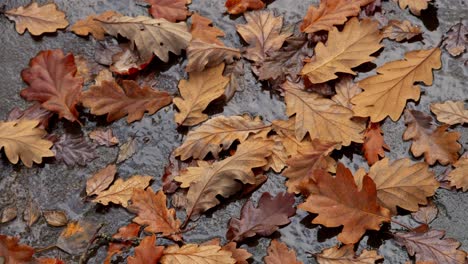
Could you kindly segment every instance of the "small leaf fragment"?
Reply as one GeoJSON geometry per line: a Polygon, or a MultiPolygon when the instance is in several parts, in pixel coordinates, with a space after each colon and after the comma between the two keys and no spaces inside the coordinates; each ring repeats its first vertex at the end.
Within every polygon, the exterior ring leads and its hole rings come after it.
{"type": "Polygon", "coordinates": [[[68,218],[65,212],[64,211],[56,210],[45,210],[47,211],[43,211],[43,215],[47,223],[48,224],[55,227],[59,227],[67,225],[68,221],[68,218]]]}

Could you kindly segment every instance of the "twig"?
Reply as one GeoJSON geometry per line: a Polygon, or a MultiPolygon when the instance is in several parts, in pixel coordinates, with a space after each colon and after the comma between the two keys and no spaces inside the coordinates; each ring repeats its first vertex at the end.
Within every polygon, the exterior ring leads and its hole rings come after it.
{"type": "Polygon", "coordinates": [[[81,256],[79,262],[79,264],[86,264],[90,257],[92,252],[95,252],[91,250],[90,250],[92,245],[93,245],[98,235],[98,233],[104,225],[105,224],[100,224],[100,225],[95,232],[93,236],[89,242],[85,250],[81,256]]]}

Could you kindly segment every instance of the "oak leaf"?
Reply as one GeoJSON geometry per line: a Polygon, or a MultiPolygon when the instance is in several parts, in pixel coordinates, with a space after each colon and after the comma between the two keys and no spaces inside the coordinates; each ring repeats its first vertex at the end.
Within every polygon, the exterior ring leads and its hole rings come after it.
{"type": "Polygon", "coordinates": [[[187,0],[143,0],[152,6],[149,9],[149,13],[155,18],[162,18],[168,20],[166,21],[175,22],[185,20],[190,13],[187,9],[187,0]]]}
{"type": "Polygon", "coordinates": [[[423,162],[412,164],[409,159],[400,159],[395,161],[390,164],[389,159],[386,158],[375,163],[370,169],[368,175],[374,181],[377,191],[377,199],[380,204],[386,208],[390,209],[395,215],[397,212],[397,206],[410,211],[417,211],[419,207],[418,204],[427,205],[426,197],[434,195],[439,186],[439,184],[435,177],[434,173],[430,171],[427,164],[423,162]]]}
{"type": "Polygon", "coordinates": [[[35,2],[33,2],[28,5],[24,7],[21,7],[6,11],[5,14],[8,18],[16,23],[16,31],[21,34],[23,34],[27,28],[31,35],[38,36],[44,33],[48,33],[55,32],[59,29],[66,28],[69,24],[65,17],[65,13],[57,9],[56,3],[50,3],[40,6],[35,2]]]}
{"type": "Polygon", "coordinates": [[[183,144],[174,151],[174,156],[180,156],[181,160],[185,160],[191,157],[195,159],[204,159],[209,152],[216,158],[218,158],[218,154],[223,150],[228,150],[235,141],[243,142],[251,135],[261,134],[265,137],[270,130],[270,126],[265,124],[258,118],[252,118],[246,115],[244,116],[233,116],[229,117],[223,116],[218,116],[209,120],[194,130],[189,132],[183,144]]]}
{"type": "Polygon", "coordinates": [[[342,77],[344,78],[340,78],[339,82],[335,85],[335,89],[336,93],[337,94],[333,95],[331,99],[338,104],[348,108],[351,109],[353,108],[353,104],[351,103],[351,99],[363,91],[359,87],[357,83],[354,83],[352,78],[350,77],[342,77]]]}
{"type": "Polygon", "coordinates": [[[86,190],[87,196],[97,195],[98,194],[108,188],[111,183],[113,182],[115,175],[117,171],[115,164],[111,164],[106,167],[102,169],[97,172],[91,177],[87,179],[86,184],[86,190]]]}
{"type": "Polygon", "coordinates": [[[127,115],[127,122],[130,123],[143,118],[145,112],[147,112],[151,115],[171,103],[172,99],[170,95],[166,92],[162,92],[151,88],[147,86],[141,88],[135,81],[129,80],[123,80],[121,86],[114,81],[103,81],[100,86],[93,86],[87,91],[82,94],[81,100],[84,106],[90,108],[92,114],[99,115],[107,114],[107,121],[110,122],[121,118],[127,115]]]}
{"type": "Polygon", "coordinates": [[[260,198],[257,207],[255,208],[250,200],[245,203],[241,210],[240,218],[232,218],[229,222],[229,228],[226,234],[226,238],[230,241],[236,241],[238,242],[257,235],[262,236],[269,236],[281,227],[290,223],[289,218],[293,216],[296,212],[294,205],[295,200],[294,195],[287,193],[279,193],[273,198],[269,192],[264,192],[260,198]]]}
{"type": "Polygon", "coordinates": [[[206,245],[186,244],[181,247],[177,245],[172,245],[164,249],[163,255],[160,261],[163,264],[189,263],[206,264],[235,264],[236,260],[232,257],[232,253],[228,251],[221,249],[221,247],[217,245],[206,245]]]}
{"type": "Polygon", "coordinates": [[[422,10],[424,10],[428,8],[428,2],[432,1],[431,0],[393,0],[394,2],[398,1],[399,5],[401,9],[406,9],[408,6],[410,10],[414,15],[420,16],[422,10]]]}
{"type": "Polygon", "coordinates": [[[343,31],[339,32],[337,28],[333,28],[329,33],[326,46],[321,41],[315,48],[315,55],[310,62],[304,65],[300,75],[306,76],[311,83],[323,83],[337,78],[338,71],[342,73],[357,74],[351,69],[364,63],[372,61],[375,57],[369,56],[383,47],[380,43],[382,39],[382,35],[378,28],[378,22],[367,19],[360,21],[356,18],[352,18],[349,22],[346,23],[343,31]]]}
{"type": "Polygon", "coordinates": [[[114,11],[107,11],[98,15],[91,15],[84,19],[78,21],[69,29],[77,35],[82,36],[87,36],[90,34],[97,40],[105,40],[105,33],[106,33],[101,24],[98,20],[105,20],[113,16],[119,16],[121,15],[114,11]]]}
{"type": "Polygon", "coordinates": [[[465,263],[466,253],[461,250],[456,250],[460,245],[460,243],[454,239],[450,238],[443,238],[445,235],[445,231],[439,230],[431,230],[425,233],[411,232],[405,233],[401,232],[393,233],[398,243],[405,246],[409,254],[416,257],[416,263],[427,261],[429,263],[435,263],[458,264],[465,263]]]}
{"type": "MultiPolygon", "coordinates": [[[[242,248],[237,248],[237,243],[235,242],[230,242],[221,247],[221,249],[232,253],[232,257],[236,260],[235,264],[249,264],[249,262],[247,259],[251,258],[253,256],[248,251],[242,248]]],[[[209,245],[213,245],[220,246],[220,240],[219,238],[215,238],[211,240],[203,243],[201,246],[209,245]]]]}
{"type": "Polygon", "coordinates": [[[439,69],[441,66],[440,56],[441,52],[438,47],[433,49],[412,51],[405,54],[405,60],[394,61],[377,68],[378,74],[360,81],[359,86],[365,91],[352,98],[351,102],[356,105],[353,109],[356,116],[363,117],[370,117],[373,123],[379,122],[388,116],[395,121],[399,119],[406,105],[406,101],[410,99],[419,100],[420,94],[420,89],[418,85],[414,85],[415,82],[422,82],[427,85],[432,85],[433,80],[432,69],[439,69]]]}
{"type": "Polygon", "coordinates": [[[465,52],[466,49],[468,45],[468,27],[466,26],[461,22],[459,22],[450,28],[448,32],[447,32],[444,40],[442,44],[449,53],[450,55],[454,56],[458,56],[465,52]]]}
{"type": "Polygon", "coordinates": [[[437,206],[432,203],[430,203],[426,206],[424,206],[420,207],[418,211],[411,214],[412,218],[418,222],[420,223],[429,225],[437,216],[438,214],[438,210],[437,206]]]}
{"type": "Polygon", "coordinates": [[[399,42],[405,40],[409,40],[418,35],[422,34],[422,32],[419,26],[416,26],[412,25],[410,21],[406,20],[402,21],[396,20],[390,20],[387,25],[387,26],[382,29],[383,37],[398,41],[399,42]]]}
{"type": "Polygon", "coordinates": [[[308,144],[310,141],[309,137],[305,137],[302,141],[297,139],[295,135],[295,117],[291,117],[290,119],[286,120],[274,120],[271,125],[273,130],[278,134],[278,136],[281,140],[283,146],[288,157],[292,156],[298,153],[298,151],[304,144],[308,144]]]}
{"type": "Polygon", "coordinates": [[[265,7],[265,3],[262,2],[262,0],[226,0],[225,7],[226,7],[229,14],[236,15],[241,14],[247,11],[248,10],[255,10],[262,9],[265,7]]]}
{"type": "Polygon", "coordinates": [[[4,235],[0,235],[0,260],[2,263],[23,264],[31,263],[33,258],[34,250],[32,247],[23,244],[19,244],[19,238],[4,235]]]}
{"type": "Polygon", "coordinates": [[[179,89],[181,97],[174,98],[173,102],[179,110],[179,112],[175,114],[175,120],[179,125],[192,126],[200,123],[206,120],[209,117],[203,112],[209,104],[212,101],[220,97],[224,94],[224,89],[229,82],[229,78],[222,75],[224,68],[224,64],[221,64],[215,67],[208,68],[201,72],[191,72],[188,80],[181,80],[179,83],[179,89]]]}
{"type": "Polygon", "coordinates": [[[286,166],[286,162],[288,158],[288,155],[284,146],[282,138],[276,135],[274,135],[270,137],[274,142],[275,143],[272,149],[272,154],[268,158],[268,164],[261,168],[265,171],[268,171],[270,168],[277,173],[280,173],[286,166]]]}
{"type": "Polygon", "coordinates": [[[223,160],[209,164],[205,162],[199,162],[199,167],[188,167],[186,171],[174,179],[182,183],[181,187],[185,188],[190,187],[187,194],[187,204],[186,208],[187,214],[187,218],[195,217],[220,203],[216,196],[219,195],[224,197],[228,197],[238,191],[241,187],[239,181],[243,183],[254,184],[256,181],[252,169],[262,167],[267,164],[266,158],[271,155],[271,150],[273,146],[274,142],[270,140],[258,139],[253,139],[244,142],[238,146],[237,150],[234,155],[223,160]]]}
{"type": "Polygon", "coordinates": [[[465,109],[463,101],[447,101],[442,103],[433,103],[430,107],[431,111],[435,114],[438,121],[451,125],[468,123],[468,109],[465,109]]]}
{"type": "Polygon", "coordinates": [[[318,192],[310,194],[306,201],[298,206],[298,208],[307,211],[318,214],[318,216],[311,223],[321,224],[327,227],[337,227],[343,225],[343,231],[338,235],[338,240],[346,244],[351,244],[356,243],[367,230],[379,230],[381,223],[390,221],[390,210],[380,206],[377,201],[377,193],[375,184],[370,177],[364,176],[361,190],[359,190],[350,171],[342,164],[338,162],[336,177],[322,171],[317,171],[315,178],[317,184],[318,192]]]}
{"type": "Polygon", "coordinates": [[[93,223],[83,219],[78,221],[69,222],[66,228],[61,232],[59,237],[57,240],[56,246],[66,252],[73,255],[78,255],[84,252],[95,235],[99,227],[93,223]]]}
{"type": "MultiPolygon", "coordinates": [[[[68,166],[73,166],[77,165],[86,166],[88,162],[98,157],[95,151],[95,146],[87,141],[83,136],[77,135],[67,134],[63,134],[55,141],[52,150],[54,152],[56,160],[64,163],[68,166]]],[[[50,136],[55,138],[55,135],[50,136]]]]}
{"type": "Polygon", "coordinates": [[[135,256],[128,257],[128,264],[144,264],[157,263],[161,258],[163,254],[164,246],[155,246],[156,239],[156,235],[153,234],[152,236],[147,236],[142,239],[140,243],[135,249],[135,256]]]}
{"type": "Polygon", "coordinates": [[[241,54],[239,49],[232,48],[217,44],[213,43],[207,43],[200,40],[196,39],[191,41],[187,49],[188,63],[186,69],[187,72],[199,71],[203,71],[206,67],[213,67],[225,62],[229,64],[233,63],[235,58],[239,58],[241,54]]]}
{"type": "Polygon", "coordinates": [[[223,46],[223,42],[218,39],[218,37],[224,37],[225,33],[220,29],[216,27],[212,26],[212,22],[211,20],[196,13],[191,16],[192,22],[190,31],[192,35],[192,40],[200,40],[206,43],[211,43],[223,46]]]}
{"type": "MultiPolygon", "coordinates": [[[[119,229],[117,233],[112,236],[112,238],[119,239],[128,239],[137,238],[140,230],[140,226],[135,223],[131,223],[127,225],[120,228],[119,229]]],[[[124,248],[127,248],[132,246],[132,244],[129,240],[128,242],[118,243],[109,243],[108,249],[107,251],[107,255],[104,261],[104,264],[111,264],[112,257],[116,254],[120,253],[124,248]]]]}
{"type": "Polygon", "coordinates": [[[270,245],[267,250],[268,254],[264,259],[265,263],[266,264],[282,264],[286,263],[291,264],[303,264],[302,262],[297,260],[296,254],[294,250],[288,248],[286,244],[278,241],[279,240],[273,239],[275,240],[272,240],[270,245]]]}
{"type": "Polygon", "coordinates": [[[154,19],[142,16],[133,17],[123,16],[114,16],[107,19],[97,19],[108,34],[115,36],[120,35],[132,41],[136,46],[143,59],[147,60],[153,57],[153,53],[164,62],[168,62],[169,58],[169,52],[179,55],[183,49],[186,49],[191,38],[191,36],[187,29],[186,23],[182,22],[176,23],[172,23],[164,19],[154,19]]]}
{"type": "Polygon", "coordinates": [[[369,165],[371,165],[378,161],[381,158],[385,157],[385,150],[390,150],[389,146],[385,142],[382,130],[379,123],[370,123],[364,134],[364,142],[362,148],[364,153],[364,157],[365,157],[369,165]]]}
{"type": "Polygon", "coordinates": [[[114,137],[113,132],[111,128],[110,128],[106,130],[102,129],[98,129],[94,130],[89,133],[89,138],[96,142],[98,145],[110,147],[111,146],[117,145],[119,143],[119,139],[115,136],[114,137]]]}
{"type": "Polygon", "coordinates": [[[107,190],[100,192],[97,196],[93,201],[104,205],[108,205],[111,202],[115,204],[119,204],[126,208],[128,205],[128,201],[131,199],[134,189],[144,189],[149,186],[150,181],[154,178],[151,176],[147,176],[135,175],[126,180],[121,179],[117,179],[111,187],[107,190]]]}
{"type": "Polygon", "coordinates": [[[302,84],[293,83],[287,80],[282,86],[285,94],[286,110],[287,115],[291,117],[295,114],[295,134],[297,139],[302,140],[308,132],[311,138],[316,138],[322,141],[336,142],[340,143],[344,146],[350,145],[352,141],[359,143],[363,143],[363,137],[361,133],[365,129],[364,124],[356,122],[351,119],[353,115],[353,111],[315,93],[304,92],[302,84]]]}
{"type": "Polygon", "coordinates": [[[6,121],[32,120],[37,120],[40,122],[39,123],[38,127],[42,129],[46,129],[48,126],[50,118],[53,116],[53,113],[43,108],[42,107],[40,103],[34,103],[34,104],[24,110],[19,109],[21,108],[15,107],[8,113],[6,121]]]}
{"type": "Polygon", "coordinates": [[[168,209],[167,206],[166,196],[162,190],[155,193],[150,187],[146,191],[142,189],[134,189],[131,199],[132,203],[128,208],[132,213],[138,214],[132,221],[146,227],[145,227],[144,231],[152,233],[162,233],[162,236],[168,237],[176,241],[183,240],[180,234],[180,222],[176,217],[174,208],[168,209]]]}
{"type": "Polygon", "coordinates": [[[50,149],[54,143],[42,138],[48,133],[44,130],[37,127],[40,121],[34,120],[18,120],[20,121],[6,122],[0,121],[0,152],[3,148],[6,156],[11,163],[17,164],[20,159],[28,167],[32,167],[33,162],[37,163],[41,163],[43,157],[53,157],[54,153],[50,149]]]}
{"type": "Polygon", "coordinates": [[[78,102],[83,82],[83,79],[76,76],[77,70],[75,63],[73,54],[64,55],[63,50],[46,50],[38,53],[29,63],[29,67],[21,72],[22,78],[29,86],[21,91],[20,95],[28,101],[37,101],[41,103],[43,108],[58,113],[60,118],[65,118],[73,122],[77,121],[78,113],[75,107],[78,102]]]}
{"type": "Polygon", "coordinates": [[[450,172],[448,176],[448,180],[450,181],[450,185],[456,187],[457,189],[460,188],[465,192],[468,191],[468,157],[461,157],[453,166],[456,168],[450,172]]]}
{"type": "Polygon", "coordinates": [[[424,154],[425,161],[430,165],[434,165],[438,160],[440,164],[445,165],[456,162],[459,155],[458,153],[462,146],[457,141],[460,137],[460,132],[447,132],[448,125],[443,125],[436,128],[432,125],[432,117],[416,110],[406,110],[404,116],[407,127],[403,135],[403,140],[413,140],[411,147],[411,151],[416,158],[424,154]]]}
{"type": "Polygon", "coordinates": [[[316,255],[317,260],[319,264],[373,264],[377,261],[383,259],[383,257],[379,255],[377,251],[373,250],[368,250],[364,249],[360,255],[356,255],[354,249],[354,245],[344,245],[339,248],[337,246],[323,250],[322,253],[316,255]]]}
{"type": "MultiPolygon", "coordinates": [[[[149,58],[145,58],[141,57],[137,49],[132,49],[132,47],[128,47],[124,46],[121,51],[114,54],[111,58],[111,65],[109,69],[114,73],[120,75],[131,75],[137,73],[145,68],[149,65],[153,58],[153,56],[149,58]]],[[[109,81],[113,81],[112,77],[109,81]]]]}

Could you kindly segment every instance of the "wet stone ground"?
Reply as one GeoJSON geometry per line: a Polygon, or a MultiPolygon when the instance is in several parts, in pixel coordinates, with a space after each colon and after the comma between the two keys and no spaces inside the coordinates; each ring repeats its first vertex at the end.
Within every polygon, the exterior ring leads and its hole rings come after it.
{"type": "MultiPolygon", "coordinates": [[[[84,219],[106,224],[101,231],[112,235],[120,227],[129,223],[133,215],[117,205],[104,207],[82,201],[86,179],[95,172],[116,160],[118,148],[98,147],[97,158],[83,167],[71,167],[52,161],[29,169],[21,165],[10,165],[2,153],[0,164],[0,209],[13,204],[18,207],[20,216],[31,198],[44,210],[60,209],[65,211],[70,219],[84,219]]],[[[95,119],[89,115],[83,114],[84,127],[64,122],[55,122],[54,133],[63,133],[86,134],[100,126],[111,127],[122,143],[132,136],[138,141],[138,152],[118,166],[118,177],[125,178],[135,174],[150,175],[154,176],[153,190],[160,189],[164,167],[168,164],[170,153],[184,140],[184,134],[178,132],[173,116],[175,110],[172,105],[151,116],[146,116],[141,120],[128,125],[124,119],[108,125],[101,119],[95,119]]],[[[24,108],[27,104],[19,95],[19,91],[25,86],[20,77],[21,70],[27,67],[29,60],[42,50],[59,48],[82,56],[93,62],[95,47],[99,44],[92,38],[82,38],[65,31],[33,38],[27,33],[19,36],[14,29],[14,24],[0,15],[0,117],[5,117],[11,108],[17,106],[24,108]]],[[[383,3],[388,18],[407,19],[424,29],[423,39],[409,43],[400,43],[384,40],[385,48],[374,62],[378,67],[388,61],[401,59],[406,51],[436,46],[450,26],[467,17],[468,3],[464,0],[438,0],[419,18],[399,9],[392,1],[383,3]]],[[[241,88],[228,103],[212,111],[217,114],[232,115],[247,113],[253,116],[260,116],[267,122],[277,119],[286,119],[284,102],[278,97],[263,89],[246,64],[244,77],[240,80],[241,88]]],[[[299,259],[306,263],[316,263],[309,253],[317,253],[338,243],[335,237],[340,229],[327,229],[310,223],[313,217],[299,210],[291,223],[271,236],[280,239],[297,252],[299,259]]],[[[445,51],[442,55],[443,68],[435,73],[434,86],[422,88],[423,92],[419,103],[410,102],[407,106],[428,113],[431,102],[468,99],[467,67],[462,66],[467,57],[452,58],[445,51]]],[[[468,193],[439,189],[433,200],[439,209],[439,216],[432,224],[433,228],[447,230],[447,235],[460,241],[464,250],[468,250],[468,193]]],[[[194,229],[183,236],[187,242],[199,243],[217,237],[224,239],[228,221],[232,217],[238,217],[241,207],[247,198],[227,200],[200,218],[194,229]]],[[[55,0],[59,8],[66,13],[70,24],[91,14],[111,10],[116,10],[126,15],[147,15],[146,8],[139,5],[133,0],[83,0],[77,1],[55,0]]],[[[42,219],[31,227],[27,227],[21,216],[14,221],[0,226],[0,233],[21,237],[21,242],[40,248],[54,244],[62,228],[49,227],[42,219]]],[[[193,0],[190,9],[212,19],[215,25],[226,32],[225,43],[230,46],[241,47],[242,43],[235,30],[235,25],[246,23],[242,16],[234,17],[223,14],[224,0],[193,0]]],[[[176,95],[178,80],[188,77],[184,70],[186,62],[174,57],[168,65],[161,62],[152,63],[149,71],[157,74],[146,76],[154,86],[176,95]]],[[[409,256],[383,232],[368,232],[361,242],[359,248],[378,248],[386,263],[405,263],[409,256]]],[[[409,149],[410,143],[401,141],[405,123],[400,119],[396,124],[387,119],[384,125],[385,140],[392,150],[386,154],[392,160],[411,156],[409,149]]],[[[284,16],[287,25],[300,22],[310,4],[317,4],[319,1],[287,0],[276,0],[267,7],[284,16]]],[[[262,192],[268,191],[274,194],[285,190],[284,177],[268,172],[269,180],[250,197],[256,202],[262,192]]],[[[261,263],[271,238],[251,239],[242,245],[253,254],[253,263],[261,263]]],[[[344,164],[353,170],[368,166],[362,156],[354,154],[339,157],[344,164]]],[[[70,263],[77,263],[77,258],[56,249],[42,253],[51,256],[58,256],[70,263]]],[[[452,129],[463,133],[460,140],[465,152],[468,140],[468,131],[466,127],[458,126],[452,129]]],[[[8,9],[27,4],[29,0],[12,0],[1,2],[8,9]]],[[[88,263],[102,263],[107,249],[102,247],[88,263]]],[[[358,75],[358,80],[374,73],[375,69],[358,75]]],[[[440,175],[447,168],[435,166],[434,171],[440,175]]],[[[177,212],[183,220],[183,212],[177,212]]]]}

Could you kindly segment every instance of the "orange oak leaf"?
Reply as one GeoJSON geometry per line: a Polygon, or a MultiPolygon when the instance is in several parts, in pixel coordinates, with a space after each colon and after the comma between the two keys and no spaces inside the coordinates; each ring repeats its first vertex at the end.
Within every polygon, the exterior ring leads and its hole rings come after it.
{"type": "Polygon", "coordinates": [[[144,230],[151,233],[162,233],[162,235],[170,238],[176,241],[181,241],[182,237],[180,234],[180,222],[176,217],[174,208],[168,209],[167,206],[166,196],[162,190],[161,190],[156,193],[149,187],[146,191],[142,189],[134,189],[131,200],[132,204],[127,208],[138,216],[133,219],[133,222],[137,223],[143,226],[146,226],[144,230]]]}
{"type": "Polygon", "coordinates": [[[244,13],[248,10],[256,10],[261,9],[265,7],[265,3],[262,2],[262,0],[227,0],[225,4],[225,6],[227,9],[229,14],[235,15],[244,13]]]}
{"type": "Polygon", "coordinates": [[[424,10],[428,8],[428,3],[432,0],[392,0],[395,2],[399,1],[398,2],[401,9],[405,9],[408,7],[413,14],[418,16],[420,15],[422,10],[424,10]]]}
{"type": "Polygon", "coordinates": [[[187,9],[187,0],[146,0],[144,1],[151,5],[149,9],[149,13],[155,18],[163,18],[171,22],[175,22],[185,20],[190,13],[187,9]]]}
{"type": "Polygon", "coordinates": [[[317,260],[319,264],[372,264],[379,260],[383,259],[383,257],[379,255],[377,251],[373,250],[368,250],[364,249],[360,255],[356,255],[354,249],[354,245],[345,245],[340,248],[337,246],[330,248],[325,249],[322,253],[316,255],[317,260]]]}
{"type": "Polygon", "coordinates": [[[151,115],[171,103],[172,99],[170,95],[166,92],[159,91],[146,86],[141,88],[135,81],[129,80],[124,80],[121,86],[114,81],[103,81],[101,85],[97,86],[93,86],[87,91],[83,93],[81,100],[84,106],[90,108],[92,114],[99,115],[107,114],[107,121],[110,122],[122,118],[127,115],[127,122],[130,123],[143,118],[145,112],[147,112],[151,115]]]}
{"type": "Polygon", "coordinates": [[[157,263],[161,258],[163,254],[164,246],[155,246],[156,239],[156,235],[153,234],[152,236],[147,236],[142,239],[140,243],[135,249],[135,256],[128,257],[128,264],[144,264],[157,263]]]}
{"type": "Polygon", "coordinates": [[[272,240],[270,245],[268,248],[268,255],[264,258],[265,264],[286,264],[284,263],[293,264],[302,264],[303,262],[297,260],[296,254],[294,250],[288,248],[286,244],[278,241],[279,240],[273,239],[275,240],[272,240]]]}
{"type": "Polygon", "coordinates": [[[381,158],[385,157],[385,150],[390,150],[389,146],[385,143],[382,130],[379,123],[370,123],[364,134],[364,142],[362,148],[366,159],[369,165],[371,165],[378,161],[380,157],[381,158]]]}
{"type": "Polygon", "coordinates": [[[321,224],[327,227],[334,227],[343,226],[343,231],[338,235],[338,240],[346,244],[351,244],[356,243],[367,230],[379,230],[382,223],[390,221],[390,211],[377,203],[377,193],[375,184],[370,177],[364,176],[361,190],[359,190],[350,171],[342,164],[338,162],[336,177],[322,171],[317,171],[315,178],[319,192],[310,194],[306,201],[298,206],[298,208],[307,211],[318,214],[318,216],[311,223],[321,224]]]}
{"type": "MultiPolygon", "coordinates": [[[[140,231],[140,226],[135,223],[131,223],[126,226],[119,228],[118,232],[112,236],[112,238],[117,239],[127,239],[129,240],[133,238],[137,238],[140,231]]],[[[104,261],[104,264],[111,264],[112,257],[116,254],[119,254],[123,249],[131,246],[132,245],[131,241],[127,241],[129,242],[115,243],[109,243],[108,249],[107,251],[107,255],[104,261]]]]}
{"type": "Polygon", "coordinates": [[[196,13],[191,16],[192,21],[191,28],[192,40],[197,39],[207,43],[211,43],[223,46],[225,44],[217,38],[221,37],[225,37],[225,33],[220,29],[216,27],[212,26],[212,22],[211,20],[196,13]]]}
{"type": "Polygon", "coordinates": [[[29,86],[21,91],[20,95],[28,101],[37,101],[41,103],[43,108],[58,113],[60,118],[65,118],[73,122],[78,120],[78,112],[75,107],[79,100],[84,79],[76,77],[77,69],[75,63],[73,54],[64,55],[63,50],[46,50],[38,53],[29,63],[29,67],[21,72],[22,78],[29,86]]]}
{"type": "Polygon", "coordinates": [[[31,263],[34,252],[33,248],[27,245],[19,244],[19,239],[15,237],[12,237],[4,235],[0,235],[0,262],[5,264],[9,263],[16,264],[26,264],[31,263]]]}

